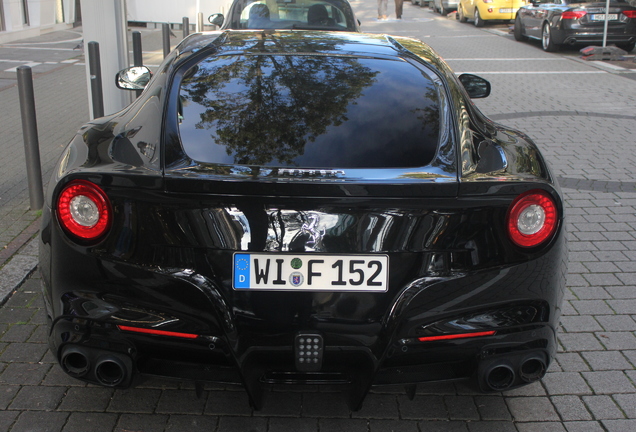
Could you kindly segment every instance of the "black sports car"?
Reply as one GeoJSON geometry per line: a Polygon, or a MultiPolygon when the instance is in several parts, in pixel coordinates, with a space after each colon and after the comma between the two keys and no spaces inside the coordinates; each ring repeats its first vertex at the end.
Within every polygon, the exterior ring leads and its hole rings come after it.
{"type": "MultiPolygon", "coordinates": [[[[541,40],[543,49],[550,52],[556,51],[563,45],[602,44],[604,36],[606,2],[597,0],[536,0],[518,10],[514,25],[514,36],[517,41],[524,41],[530,38],[541,40]]],[[[636,7],[631,6],[626,0],[612,0],[607,14],[608,23],[606,42],[617,46],[629,52],[633,50],[636,45],[636,7]]]]}
{"type": "Polygon", "coordinates": [[[218,26],[223,30],[232,29],[236,30],[243,29],[293,29],[343,31],[359,31],[359,24],[348,0],[234,0],[229,10],[227,17],[219,13],[211,15],[208,19],[210,23],[218,26]]]}
{"type": "MultiPolygon", "coordinates": [[[[242,30],[190,35],[166,58],[139,98],[123,111],[85,125],[67,146],[51,180],[43,216],[40,259],[52,351],[68,375],[105,386],[128,387],[145,375],[244,385],[254,408],[261,408],[263,391],[271,384],[315,383],[341,386],[351,409],[358,409],[371,385],[404,384],[412,397],[418,382],[474,378],[483,391],[501,391],[541,379],[553,358],[566,273],[566,241],[561,193],[540,151],[525,134],[489,121],[469,99],[489,95],[490,83],[473,75],[456,76],[426,44],[410,39],[364,33],[242,30]]],[[[117,76],[120,87],[136,89],[148,81],[149,71],[142,67],[124,70],[117,76]]]]}

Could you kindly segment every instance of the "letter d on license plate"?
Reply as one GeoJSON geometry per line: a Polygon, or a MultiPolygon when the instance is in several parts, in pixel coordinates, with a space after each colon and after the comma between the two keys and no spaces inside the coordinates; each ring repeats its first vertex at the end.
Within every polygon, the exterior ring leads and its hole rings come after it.
{"type": "Polygon", "coordinates": [[[233,288],[237,290],[278,290],[301,291],[342,291],[385,292],[388,288],[388,255],[337,255],[315,254],[300,254],[292,255],[235,253],[233,259],[233,288]]]}

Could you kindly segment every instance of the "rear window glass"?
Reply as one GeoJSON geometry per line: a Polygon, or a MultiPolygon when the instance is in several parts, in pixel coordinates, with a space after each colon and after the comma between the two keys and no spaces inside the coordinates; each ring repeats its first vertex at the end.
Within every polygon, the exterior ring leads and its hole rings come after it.
{"type": "Polygon", "coordinates": [[[408,63],[398,60],[369,59],[346,56],[300,55],[230,55],[208,58],[188,70],[182,79],[177,113],[182,144],[187,155],[197,161],[207,163],[309,168],[344,168],[419,167],[428,165],[436,154],[440,133],[439,96],[435,86],[427,75],[408,63]]]}
{"type": "Polygon", "coordinates": [[[248,29],[293,28],[304,28],[338,30],[348,30],[355,31],[355,24],[347,25],[345,11],[337,7],[340,2],[331,2],[309,0],[287,1],[260,0],[249,4],[240,12],[240,28],[248,29]]]}

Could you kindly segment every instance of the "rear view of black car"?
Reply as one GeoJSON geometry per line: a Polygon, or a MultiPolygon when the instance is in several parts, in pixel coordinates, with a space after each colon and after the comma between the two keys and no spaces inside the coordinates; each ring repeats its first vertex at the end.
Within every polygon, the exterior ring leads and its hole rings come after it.
{"type": "MultiPolygon", "coordinates": [[[[428,46],[412,39],[344,32],[229,30],[189,36],[169,55],[135,102],[113,116],[95,120],[81,129],[66,149],[49,187],[41,238],[41,271],[50,327],[50,347],[65,372],[79,379],[111,387],[129,387],[147,375],[244,385],[254,408],[261,408],[264,391],[276,384],[321,384],[340,387],[351,409],[359,409],[371,386],[403,384],[412,397],[416,382],[472,379],[482,391],[501,391],[533,382],[542,377],[556,353],[556,333],[564,289],[567,255],[562,196],[543,156],[526,135],[487,120],[469,99],[488,96],[490,83],[473,75],[456,76],[428,46]]],[[[134,88],[149,78],[148,70],[134,67],[119,74],[120,86],[134,88]]]]}
{"type": "Polygon", "coordinates": [[[614,44],[630,53],[636,45],[636,8],[624,0],[612,0],[609,4],[609,9],[606,15],[606,2],[595,0],[564,0],[558,1],[540,0],[522,7],[518,10],[514,26],[514,36],[517,41],[523,41],[529,38],[541,40],[543,49],[547,51],[557,51],[562,45],[601,45],[604,39],[605,23],[607,15],[607,29],[606,44],[614,44]]]}

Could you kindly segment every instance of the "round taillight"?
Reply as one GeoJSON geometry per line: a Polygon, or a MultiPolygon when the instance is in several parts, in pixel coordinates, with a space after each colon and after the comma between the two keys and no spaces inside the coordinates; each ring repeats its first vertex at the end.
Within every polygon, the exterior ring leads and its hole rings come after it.
{"type": "Polygon", "coordinates": [[[74,180],[64,187],[60,194],[57,204],[57,211],[59,220],[63,228],[73,235],[85,240],[94,240],[99,238],[109,229],[111,220],[111,208],[109,200],[104,191],[96,185],[88,181],[80,180],[74,180]]]}
{"type": "Polygon", "coordinates": [[[525,193],[517,197],[511,205],[508,211],[507,220],[506,224],[508,233],[512,241],[518,246],[528,248],[538,246],[552,236],[556,230],[558,221],[556,204],[553,199],[547,192],[540,190],[534,190],[525,193]]]}

